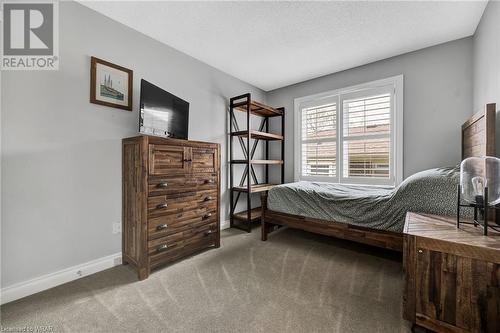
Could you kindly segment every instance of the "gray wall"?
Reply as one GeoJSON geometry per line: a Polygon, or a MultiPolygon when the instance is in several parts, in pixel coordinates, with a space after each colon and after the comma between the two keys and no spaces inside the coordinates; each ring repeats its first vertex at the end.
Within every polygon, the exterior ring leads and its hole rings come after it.
{"type": "MultiPolygon", "coordinates": [[[[60,2],[60,71],[4,72],[1,79],[2,179],[1,273],[2,287],[119,252],[121,248],[121,235],[112,233],[112,223],[121,222],[121,138],[137,135],[140,78],[144,78],[190,102],[190,139],[222,143],[222,160],[226,161],[226,105],[229,97],[246,92],[253,92],[257,98],[265,102],[265,94],[257,89],[74,2],[60,2]],[[90,56],[96,56],[134,70],[134,110],[130,112],[89,103],[89,72],[90,56]]],[[[223,176],[222,221],[227,218],[227,201],[226,180],[223,176]]],[[[223,162],[222,173],[226,175],[226,163],[223,162]]]]}
{"type": "MultiPolygon", "coordinates": [[[[60,2],[60,70],[52,72],[3,72],[1,79],[1,116],[2,180],[1,271],[2,287],[118,252],[121,247],[121,235],[112,233],[112,224],[121,220],[121,138],[137,134],[139,79],[144,78],[191,102],[190,139],[222,143],[223,176],[222,219],[227,219],[227,180],[226,107],[229,96],[251,91],[256,99],[287,108],[286,173],[287,182],[293,180],[293,99],[299,97],[401,74],[405,75],[404,176],[435,166],[456,164],[460,159],[460,124],[472,114],[472,38],[467,38],[355,68],[266,93],[139,33],[76,3],[60,2]],[[89,104],[89,64],[91,55],[134,69],[134,112],[89,104]]],[[[477,109],[489,99],[498,100],[499,60],[498,41],[492,42],[498,29],[498,4],[490,3],[474,41],[476,77],[474,105],[477,109]],[[481,83],[488,84],[488,88],[481,88],[481,83]]],[[[275,153],[278,145],[272,143],[275,153]]]]}
{"type": "MultiPolygon", "coordinates": [[[[475,34],[473,42],[473,61],[474,77],[473,102],[474,110],[479,111],[488,103],[497,103],[497,110],[500,109],[500,40],[499,36],[500,28],[500,2],[490,1],[487,6],[475,34]]],[[[500,156],[500,113],[497,111],[497,156],[500,156]]]]}
{"type": "Polygon", "coordinates": [[[275,90],[268,93],[267,100],[272,105],[286,107],[286,147],[285,151],[286,165],[286,181],[293,181],[293,103],[296,98],[403,74],[404,79],[404,178],[416,172],[434,167],[452,165],[460,163],[460,125],[472,114],[472,38],[465,38],[366,65],[275,90]]]}

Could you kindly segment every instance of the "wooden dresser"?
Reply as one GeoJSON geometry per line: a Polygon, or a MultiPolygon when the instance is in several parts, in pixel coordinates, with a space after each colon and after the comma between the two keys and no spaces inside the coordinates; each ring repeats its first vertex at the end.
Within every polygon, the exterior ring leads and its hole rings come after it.
{"type": "Polygon", "coordinates": [[[436,332],[500,332],[500,233],[491,232],[489,236],[482,236],[482,228],[461,224],[460,229],[456,229],[456,218],[420,214],[408,213],[404,230],[404,271],[405,275],[404,308],[403,314],[406,319],[420,326],[436,332]]]}
{"type": "Polygon", "coordinates": [[[161,138],[149,136],[139,136],[125,139],[122,143],[123,173],[122,184],[123,202],[123,235],[122,246],[123,262],[130,264],[137,268],[139,279],[147,279],[152,269],[161,265],[210,247],[220,247],[220,218],[219,214],[220,196],[220,144],[161,138]]]}

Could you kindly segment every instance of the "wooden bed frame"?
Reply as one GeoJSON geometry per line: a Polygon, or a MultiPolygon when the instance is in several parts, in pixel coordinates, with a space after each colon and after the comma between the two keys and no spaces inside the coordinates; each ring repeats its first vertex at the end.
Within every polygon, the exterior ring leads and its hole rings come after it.
{"type": "MultiPolygon", "coordinates": [[[[267,208],[267,193],[263,193],[261,197],[262,211],[261,221],[262,225],[261,230],[261,237],[262,241],[266,241],[269,233],[282,226],[286,226],[311,232],[348,240],[388,249],[399,251],[401,252],[403,248],[403,234],[394,232],[361,227],[348,224],[331,221],[317,219],[273,211],[267,208]]],[[[475,114],[462,125],[462,159],[473,156],[482,156],[486,155],[495,156],[495,122],[496,104],[488,104],[484,110],[475,114]]]]}

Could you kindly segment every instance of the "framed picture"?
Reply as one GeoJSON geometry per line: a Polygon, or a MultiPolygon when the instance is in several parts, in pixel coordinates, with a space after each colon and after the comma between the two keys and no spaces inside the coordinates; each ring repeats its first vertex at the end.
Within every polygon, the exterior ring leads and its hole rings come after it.
{"type": "Polygon", "coordinates": [[[133,71],[128,69],[94,57],[91,57],[91,75],[90,98],[90,102],[93,103],[122,109],[132,111],[132,97],[133,75],[133,71]]]}

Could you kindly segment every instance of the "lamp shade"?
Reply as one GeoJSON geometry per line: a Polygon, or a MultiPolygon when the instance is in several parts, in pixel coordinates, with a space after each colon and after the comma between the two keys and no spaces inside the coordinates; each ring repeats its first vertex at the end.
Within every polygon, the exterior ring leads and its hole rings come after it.
{"type": "Polygon", "coordinates": [[[488,187],[488,201],[486,204],[493,206],[500,203],[500,159],[495,157],[488,156],[484,157],[471,157],[463,160],[460,166],[460,174],[461,196],[467,203],[484,205],[485,188],[488,187]]]}

